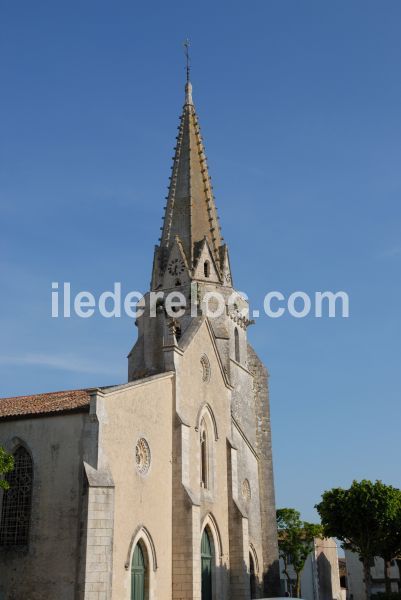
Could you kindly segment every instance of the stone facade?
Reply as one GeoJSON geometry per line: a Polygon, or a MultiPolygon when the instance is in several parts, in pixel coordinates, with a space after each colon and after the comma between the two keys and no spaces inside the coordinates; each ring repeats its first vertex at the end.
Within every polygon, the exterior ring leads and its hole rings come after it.
{"type": "Polygon", "coordinates": [[[160,294],[152,315],[152,294],[146,294],[142,315],[137,318],[138,338],[129,355],[128,383],[117,387],[88,390],[88,401],[62,411],[59,406],[49,415],[50,397],[40,418],[8,412],[0,423],[0,445],[23,444],[31,454],[35,470],[30,537],[25,547],[0,549],[0,599],[129,600],[140,584],[147,600],[243,600],[278,595],[280,589],[271,442],[267,372],[247,340],[248,304],[234,289],[227,246],[223,243],[190,85],[188,81],[161,238],[155,252],[150,291],[160,294]],[[173,291],[189,301],[173,319],[167,312],[166,293],[173,291]],[[207,299],[211,292],[220,294],[225,308],[219,317],[207,316],[207,299]]]}

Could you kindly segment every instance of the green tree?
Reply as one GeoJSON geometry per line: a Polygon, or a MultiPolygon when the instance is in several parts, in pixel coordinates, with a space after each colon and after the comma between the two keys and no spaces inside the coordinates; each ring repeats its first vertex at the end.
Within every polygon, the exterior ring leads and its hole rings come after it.
{"type": "Polygon", "coordinates": [[[335,488],[324,493],[321,501],[316,507],[321,518],[325,536],[338,538],[343,543],[343,547],[359,554],[360,559],[363,564],[366,593],[366,598],[370,600],[371,594],[371,578],[370,567],[375,555],[384,558],[386,565],[387,590],[391,586],[388,578],[390,561],[399,554],[400,529],[401,521],[401,491],[385,484],[380,481],[372,482],[364,479],[360,482],[354,481],[349,489],[335,488]]]}
{"type": "Polygon", "coordinates": [[[14,460],[13,456],[9,454],[0,446],[0,488],[7,490],[9,487],[8,483],[3,476],[12,471],[14,467],[14,460]]]}
{"type": "MultiPolygon", "coordinates": [[[[398,559],[401,555],[401,490],[396,490],[398,493],[398,508],[397,505],[397,496],[394,501],[395,507],[394,513],[390,518],[386,529],[381,537],[380,537],[378,545],[378,554],[384,561],[384,567],[386,594],[391,594],[391,571],[392,561],[398,559]]],[[[400,568],[399,561],[397,563],[400,568]]]]}
{"type": "Polygon", "coordinates": [[[314,548],[314,538],[322,536],[322,526],[301,520],[300,514],[297,510],[290,508],[283,508],[276,511],[279,545],[279,552],[284,564],[283,572],[287,579],[289,588],[299,598],[301,593],[300,578],[307,558],[314,548]],[[291,576],[288,569],[291,563],[295,573],[295,586],[293,591],[291,576]]]}

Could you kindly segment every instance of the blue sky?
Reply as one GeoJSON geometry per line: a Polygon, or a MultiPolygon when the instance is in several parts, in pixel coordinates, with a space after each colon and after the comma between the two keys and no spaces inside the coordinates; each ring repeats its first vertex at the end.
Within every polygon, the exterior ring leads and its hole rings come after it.
{"type": "Polygon", "coordinates": [[[0,11],[0,277],[0,396],[118,383],[126,379],[126,356],[135,340],[135,329],[130,319],[50,319],[51,281],[70,281],[74,291],[88,289],[98,294],[121,280],[124,290],[148,289],[153,249],[158,237],[178,120],[183,101],[184,63],[181,43],[187,35],[192,39],[192,79],[224,236],[229,245],[235,286],[247,292],[254,308],[260,307],[266,291],[346,290],[350,296],[350,319],[259,319],[250,332],[250,339],[269,368],[275,467],[278,506],[297,506],[305,518],[314,519],[313,507],[327,487],[350,484],[353,478],[377,478],[400,487],[401,297],[401,74],[401,5],[397,0],[336,2],[272,0],[252,2],[163,2],[143,3],[84,0],[64,2],[3,2],[0,11]]]}

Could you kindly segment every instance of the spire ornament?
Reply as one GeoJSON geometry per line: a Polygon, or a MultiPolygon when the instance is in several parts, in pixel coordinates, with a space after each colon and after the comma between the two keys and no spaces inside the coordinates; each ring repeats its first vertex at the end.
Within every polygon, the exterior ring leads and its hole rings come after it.
{"type": "Polygon", "coordinates": [[[190,57],[189,52],[190,44],[190,40],[187,38],[183,43],[185,50],[184,50],[186,58],[186,83],[188,84],[190,81],[190,57]]]}

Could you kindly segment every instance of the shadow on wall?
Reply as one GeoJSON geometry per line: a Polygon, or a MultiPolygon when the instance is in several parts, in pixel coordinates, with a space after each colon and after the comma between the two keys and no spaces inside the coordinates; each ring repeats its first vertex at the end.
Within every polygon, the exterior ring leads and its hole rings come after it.
{"type": "Polygon", "coordinates": [[[319,596],[319,600],[331,600],[334,598],[333,594],[334,592],[332,584],[332,568],[330,562],[322,551],[317,558],[317,572],[318,576],[319,596]]]}
{"type": "Polygon", "coordinates": [[[281,593],[280,571],[279,560],[274,560],[271,564],[268,569],[264,575],[262,585],[262,592],[261,596],[256,596],[256,598],[261,597],[279,597],[281,593]]]}
{"type": "Polygon", "coordinates": [[[229,600],[246,600],[276,597],[280,595],[280,584],[277,584],[278,560],[273,564],[268,572],[262,578],[262,573],[252,573],[243,560],[240,572],[236,569],[229,569],[225,566],[215,567],[211,579],[211,585],[204,573],[202,573],[202,599],[209,600],[222,600],[223,598],[229,600]],[[277,585],[272,586],[272,581],[277,585]]]}

